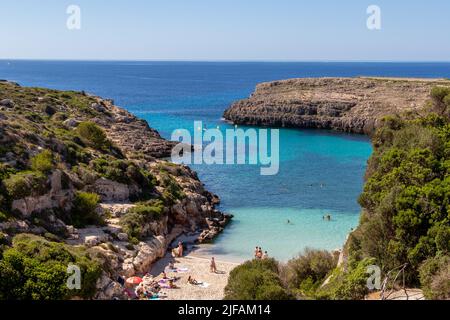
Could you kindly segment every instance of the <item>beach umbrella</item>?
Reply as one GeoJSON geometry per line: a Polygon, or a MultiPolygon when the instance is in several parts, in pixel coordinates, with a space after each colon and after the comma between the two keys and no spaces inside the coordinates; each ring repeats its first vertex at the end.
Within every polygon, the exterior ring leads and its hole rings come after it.
{"type": "Polygon", "coordinates": [[[142,278],[135,276],[133,277],[131,277],[126,280],[126,283],[132,285],[136,285],[140,284],[143,280],[142,278]]]}

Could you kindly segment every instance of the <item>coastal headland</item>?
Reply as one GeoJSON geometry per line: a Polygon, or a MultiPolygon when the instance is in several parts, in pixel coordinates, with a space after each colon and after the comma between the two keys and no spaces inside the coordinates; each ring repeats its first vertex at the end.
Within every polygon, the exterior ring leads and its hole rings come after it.
{"type": "Polygon", "coordinates": [[[450,81],[445,79],[388,78],[380,77],[359,77],[355,78],[304,78],[283,80],[258,84],[252,95],[248,98],[235,102],[224,112],[224,118],[236,124],[274,127],[328,129],[354,133],[371,134],[378,125],[379,120],[385,116],[409,112],[415,114],[422,112],[430,93],[431,88],[439,85],[450,86],[450,81]]]}

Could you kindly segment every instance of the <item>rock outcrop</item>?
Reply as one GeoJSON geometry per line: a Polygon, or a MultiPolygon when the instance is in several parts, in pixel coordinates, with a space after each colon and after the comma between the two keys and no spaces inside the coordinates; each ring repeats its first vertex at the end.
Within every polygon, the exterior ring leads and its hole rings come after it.
{"type": "Polygon", "coordinates": [[[360,77],[362,78],[315,78],[293,79],[259,84],[250,98],[238,101],[225,111],[224,118],[236,124],[277,127],[330,129],[348,132],[370,134],[383,116],[408,112],[420,112],[428,99],[431,88],[436,85],[450,86],[450,81],[434,79],[370,78],[360,77]]]}

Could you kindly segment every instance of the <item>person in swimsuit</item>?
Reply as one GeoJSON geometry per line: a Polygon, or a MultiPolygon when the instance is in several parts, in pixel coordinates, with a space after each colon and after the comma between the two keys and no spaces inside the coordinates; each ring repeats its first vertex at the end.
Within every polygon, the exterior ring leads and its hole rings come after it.
{"type": "Polygon", "coordinates": [[[216,258],[212,257],[210,265],[210,272],[215,273],[217,273],[216,262],[215,264],[215,259],[216,258]]]}

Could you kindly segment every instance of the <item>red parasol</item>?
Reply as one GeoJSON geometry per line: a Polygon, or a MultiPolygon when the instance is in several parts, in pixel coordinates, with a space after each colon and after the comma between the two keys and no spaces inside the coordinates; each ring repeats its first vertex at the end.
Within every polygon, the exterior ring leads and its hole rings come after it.
{"type": "Polygon", "coordinates": [[[126,283],[132,285],[136,285],[140,284],[143,280],[142,278],[135,276],[133,277],[131,277],[126,280],[126,283]]]}

